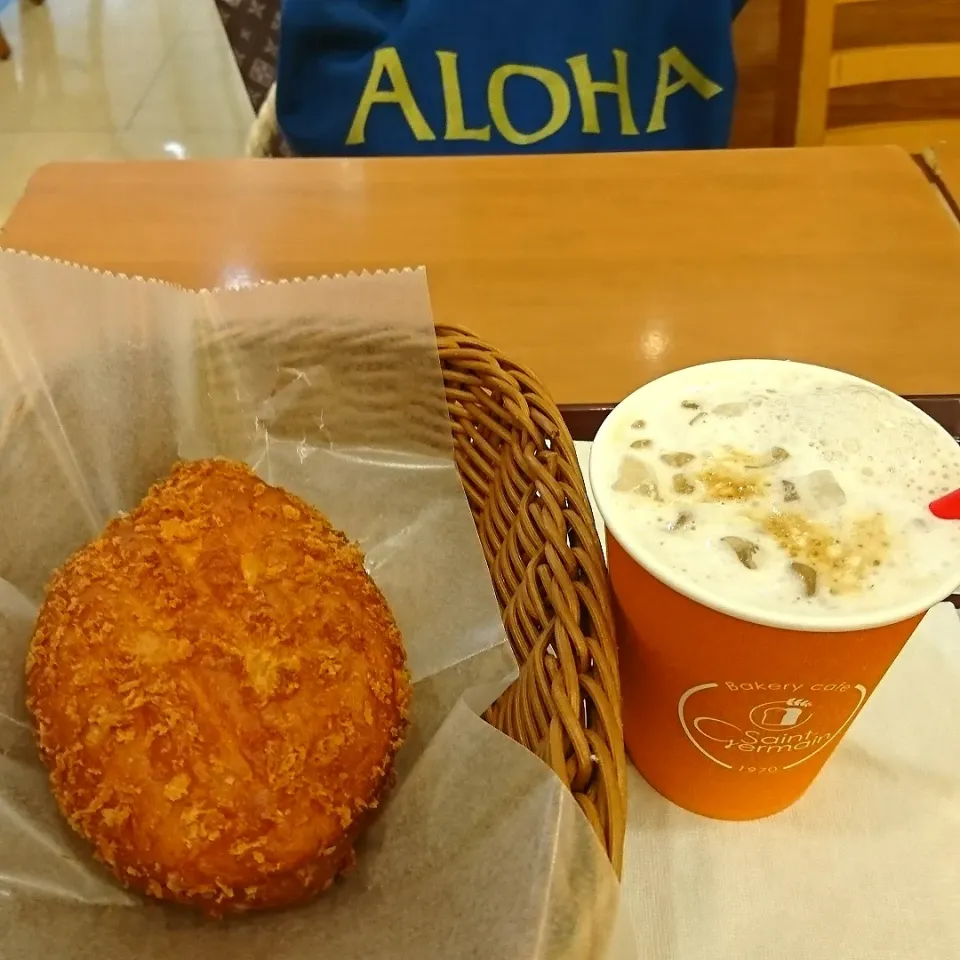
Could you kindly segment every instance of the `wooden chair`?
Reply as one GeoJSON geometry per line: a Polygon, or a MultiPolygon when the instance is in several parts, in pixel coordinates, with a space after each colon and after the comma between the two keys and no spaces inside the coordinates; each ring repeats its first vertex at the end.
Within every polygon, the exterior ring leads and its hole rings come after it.
{"type": "MultiPolygon", "coordinates": [[[[11,49],[7,40],[3,32],[2,26],[0,26],[0,61],[7,60],[11,55],[11,49]]],[[[35,5],[41,5],[45,0],[30,0],[35,5]]]]}
{"type": "Polygon", "coordinates": [[[779,76],[775,121],[775,144],[782,146],[809,146],[827,144],[889,143],[899,145],[916,154],[940,141],[960,141],[960,118],[922,119],[860,124],[828,128],[829,92],[842,88],[898,81],[960,78],[960,42],[907,43],[834,49],[834,31],[836,7],[864,3],[882,4],[888,0],[780,0],[779,76]]]}

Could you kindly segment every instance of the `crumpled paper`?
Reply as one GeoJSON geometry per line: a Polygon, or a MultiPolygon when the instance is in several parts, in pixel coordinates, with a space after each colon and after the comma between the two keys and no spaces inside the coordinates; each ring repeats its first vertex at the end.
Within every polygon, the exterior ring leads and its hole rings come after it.
{"type": "Polygon", "coordinates": [[[331,278],[216,292],[188,292],[168,285],[114,277],[9,252],[0,256],[0,958],[235,960],[520,958],[628,958],[635,954],[615,877],[593,832],[572,798],[546,766],[477,716],[517,674],[455,464],[424,274],[411,272],[331,278]],[[98,867],[55,810],[24,705],[23,664],[32,624],[51,571],[119,511],[131,509],[176,459],[214,455],[245,459],[263,476],[314,503],[361,545],[370,571],[394,610],[407,646],[415,686],[411,734],[398,759],[398,786],[360,845],[358,870],[308,906],[216,922],[126,892],[98,867]]]}

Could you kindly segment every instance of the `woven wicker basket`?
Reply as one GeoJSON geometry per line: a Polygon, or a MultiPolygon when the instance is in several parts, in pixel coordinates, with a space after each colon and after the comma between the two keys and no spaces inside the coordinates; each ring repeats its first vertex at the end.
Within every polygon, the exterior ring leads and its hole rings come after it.
{"type": "Polygon", "coordinates": [[[546,761],[567,785],[598,834],[619,876],[621,865],[626,813],[625,762],[620,711],[619,682],[611,607],[604,561],[572,440],[559,411],[535,376],[460,328],[438,326],[438,345],[455,445],[455,457],[492,576],[507,632],[520,665],[520,677],[487,712],[488,721],[546,761]]]}
{"type": "Polygon", "coordinates": [[[409,416],[404,429],[428,451],[447,441],[452,426],[455,459],[475,521],[512,647],[520,665],[520,677],[488,711],[488,721],[546,761],[568,787],[593,826],[616,871],[620,871],[626,815],[625,768],[616,653],[605,564],[573,444],[560,413],[535,377],[462,329],[443,325],[435,330],[447,401],[423,404],[421,394],[404,391],[404,377],[436,374],[432,358],[404,333],[365,328],[358,322],[346,332],[325,330],[322,345],[312,336],[290,336],[288,325],[264,328],[237,318],[230,337],[215,341],[205,355],[203,396],[220,398],[211,420],[221,429],[220,451],[231,456],[226,438],[245,436],[250,410],[236,399],[248,387],[243,377],[263,374],[253,393],[280,398],[292,391],[268,424],[277,437],[311,437],[317,428],[316,413],[324,407],[324,382],[332,374],[341,397],[352,396],[336,413],[325,409],[325,428],[346,437],[357,427],[355,411],[360,411],[365,441],[382,428],[386,443],[399,409],[409,416]],[[315,368],[318,376],[299,376],[315,368]]]}

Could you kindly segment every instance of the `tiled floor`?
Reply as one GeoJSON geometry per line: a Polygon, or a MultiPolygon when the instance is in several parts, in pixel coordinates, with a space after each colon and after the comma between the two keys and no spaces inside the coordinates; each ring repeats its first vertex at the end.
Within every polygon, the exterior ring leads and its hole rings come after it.
{"type": "Polygon", "coordinates": [[[13,59],[0,63],[0,225],[6,219],[31,173],[45,162],[57,159],[217,156],[240,155],[253,114],[212,0],[50,0],[38,7],[24,0],[0,0],[0,23],[13,49],[13,59]]]}

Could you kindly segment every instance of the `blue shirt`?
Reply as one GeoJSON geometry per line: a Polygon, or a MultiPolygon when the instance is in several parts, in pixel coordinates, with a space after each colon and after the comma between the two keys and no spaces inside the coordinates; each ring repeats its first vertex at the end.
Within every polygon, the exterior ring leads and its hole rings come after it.
{"type": "Polygon", "coordinates": [[[731,34],[732,21],[745,0],[283,0],[277,86],[277,114],[280,127],[296,154],[325,156],[471,154],[677,149],[725,147],[729,133],[736,81],[731,34]]]}

